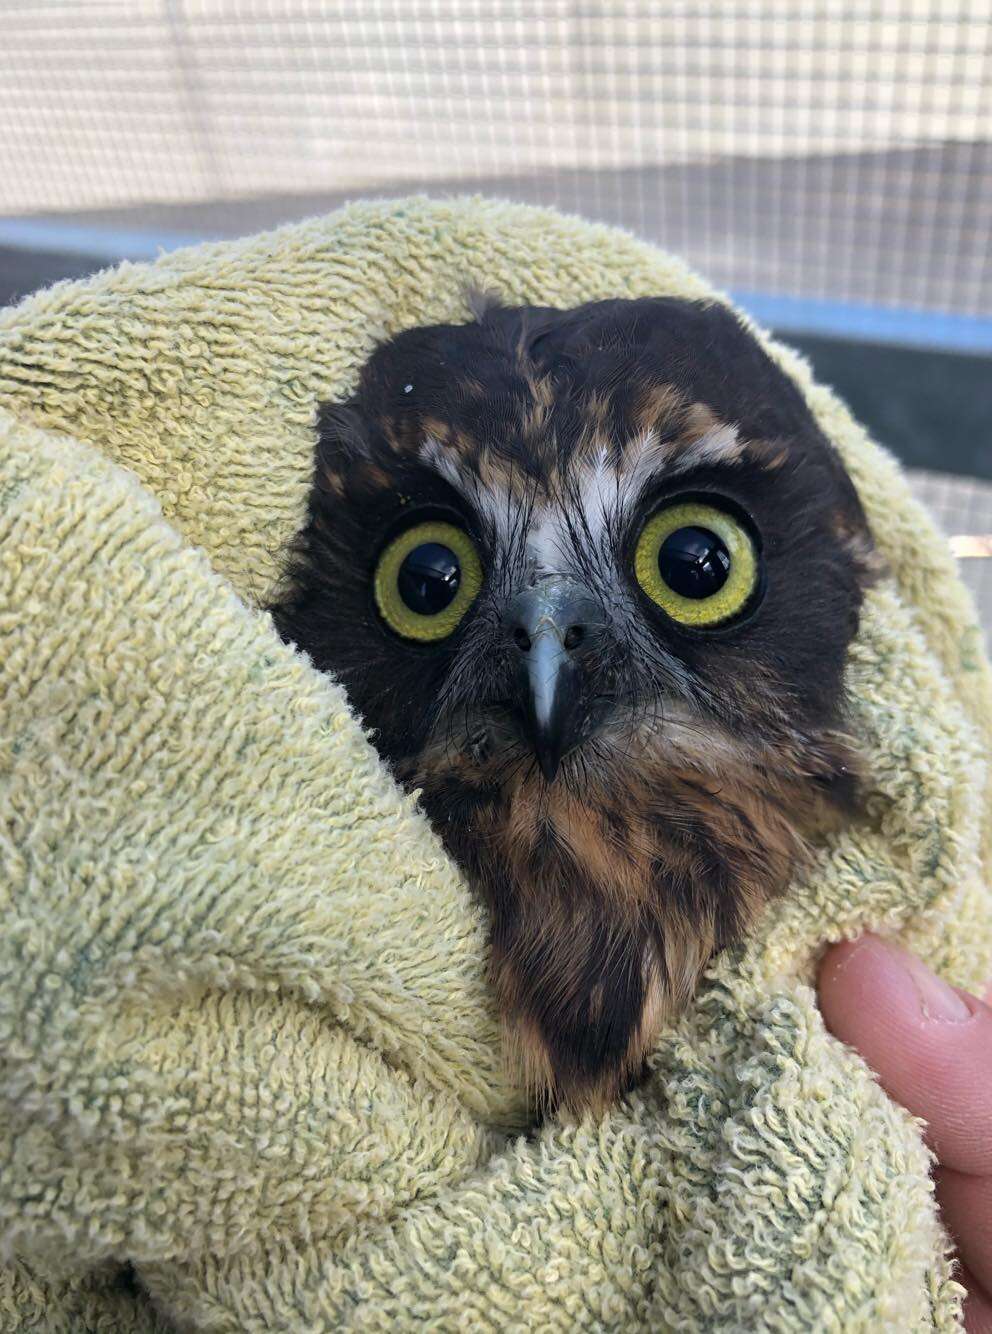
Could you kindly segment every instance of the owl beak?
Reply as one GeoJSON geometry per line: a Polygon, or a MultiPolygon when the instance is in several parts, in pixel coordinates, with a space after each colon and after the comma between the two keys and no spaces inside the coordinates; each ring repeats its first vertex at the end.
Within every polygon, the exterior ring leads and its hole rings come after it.
{"type": "Polygon", "coordinates": [[[506,619],[518,657],[518,688],[524,728],[546,781],[551,784],[557,775],[562,759],[583,740],[588,692],[587,674],[575,653],[580,644],[585,642],[587,631],[602,621],[598,606],[587,590],[572,580],[559,576],[548,576],[515,597],[509,606],[506,619]]]}
{"type": "Polygon", "coordinates": [[[554,781],[562,759],[581,739],[578,724],[583,693],[582,675],[557,635],[550,631],[537,635],[528,656],[527,685],[524,712],[526,729],[542,772],[548,784],[554,781]]]}

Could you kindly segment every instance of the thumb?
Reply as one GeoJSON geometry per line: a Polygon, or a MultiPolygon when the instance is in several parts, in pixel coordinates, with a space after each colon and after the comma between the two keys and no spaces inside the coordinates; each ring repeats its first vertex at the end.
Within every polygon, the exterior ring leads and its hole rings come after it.
{"type": "Polygon", "coordinates": [[[826,1024],[836,1036],[858,1050],[892,1098],[928,1123],[927,1138],[942,1165],[961,1173],[992,1175],[992,1009],[980,1000],[943,982],[922,962],[893,943],[869,934],[857,941],[841,943],[828,951],[820,968],[820,1005],[826,1024]]]}

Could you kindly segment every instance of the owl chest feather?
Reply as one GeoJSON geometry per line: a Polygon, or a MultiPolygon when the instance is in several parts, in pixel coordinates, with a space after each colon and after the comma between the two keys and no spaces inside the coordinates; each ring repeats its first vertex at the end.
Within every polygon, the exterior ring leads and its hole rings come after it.
{"type": "Polygon", "coordinates": [[[786,807],[784,774],[774,781],[750,768],[726,766],[720,778],[674,762],[664,747],[623,770],[617,757],[577,762],[551,787],[530,772],[499,774],[506,762],[481,766],[467,756],[453,766],[425,757],[417,777],[427,812],[485,900],[492,923],[492,974],[514,1053],[527,1083],[553,1105],[605,1105],[636,1077],[662,1024],[688,1003],[712,954],[743,936],[766,900],[784,889],[803,846],[797,823],[807,812],[794,787],[786,807]]]}

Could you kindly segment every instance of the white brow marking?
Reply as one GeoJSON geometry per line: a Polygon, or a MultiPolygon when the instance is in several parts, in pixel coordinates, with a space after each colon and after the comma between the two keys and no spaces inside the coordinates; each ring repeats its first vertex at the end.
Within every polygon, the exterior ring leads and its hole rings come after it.
{"type": "Polygon", "coordinates": [[[436,437],[431,436],[426,439],[418,451],[422,461],[437,472],[455,488],[465,499],[471,503],[481,517],[489,522],[502,541],[508,545],[516,502],[506,489],[483,486],[478,475],[444,447],[436,437]]]}
{"type": "Polygon", "coordinates": [[[629,444],[625,453],[624,462],[620,480],[620,486],[623,502],[627,504],[635,502],[649,480],[664,468],[667,454],[667,446],[661,444],[656,431],[650,429],[629,444]]]}
{"type": "Polygon", "coordinates": [[[423,443],[418,451],[422,461],[437,472],[454,487],[468,498],[478,489],[478,481],[460,467],[458,462],[451,454],[447,453],[441,443],[436,437],[430,436],[423,443]]]}
{"type": "Polygon", "coordinates": [[[673,453],[672,444],[660,442],[656,431],[648,431],[628,446],[620,479],[624,503],[634,503],[650,479],[663,474],[674,475],[692,468],[708,464],[737,461],[743,453],[744,443],[739,439],[736,427],[732,425],[719,425],[690,444],[673,453]]]}
{"type": "Polygon", "coordinates": [[[672,471],[683,471],[692,467],[721,462],[735,462],[741,457],[745,444],[739,439],[736,427],[725,423],[713,429],[679,451],[672,463],[672,471]]]}
{"type": "Polygon", "coordinates": [[[583,468],[581,490],[581,499],[587,530],[595,542],[600,542],[611,513],[615,514],[622,500],[626,480],[608,463],[608,451],[602,446],[586,463],[583,468]]]}
{"type": "Polygon", "coordinates": [[[577,489],[569,488],[565,495],[535,508],[526,539],[528,552],[541,572],[559,572],[568,559],[568,552],[576,533],[596,547],[602,547],[604,533],[612,515],[616,514],[622,499],[622,479],[609,464],[606,448],[602,448],[583,463],[577,489]],[[582,515],[566,515],[566,509],[577,503],[582,515]]]}
{"type": "MultiPolygon", "coordinates": [[[[568,488],[565,496],[534,503],[526,537],[527,550],[539,572],[559,572],[567,565],[574,532],[600,548],[610,522],[617,531],[623,525],[624,511],[636,504],[646,485],[655,477],[676,474],[707,464],[735,462],[745,449],[735,426],[721,424],[675,452],[670,442],[662,442],[655,430],[647,431],[629,444],[619,471],[609,463],[607,450],[602,447],[581,462],[578,488],[568,488]],[[566,515],[565,509],[577,503],[582,515],[566,515]]],[[[447,450],[436,437],[428,437],[420,447],[419,457],[458,490],[508,545],[521,502],[506,489],[483,486],[477,474],[447,450]]]]}
{"type": "Polygon", "coordinates": [[[535,507],[526,537],[527,550],[539,571],[546,573],[556,571],[560,568],[567,548],[564,544],[564,538],[567,534],[560,511],[545,505],[539,508],[535,507]]]}

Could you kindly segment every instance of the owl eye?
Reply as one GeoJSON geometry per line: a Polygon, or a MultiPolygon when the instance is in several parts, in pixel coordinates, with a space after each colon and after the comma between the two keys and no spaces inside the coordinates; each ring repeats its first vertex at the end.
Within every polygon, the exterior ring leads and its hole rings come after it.
{"type": "Polygon", "coordinates": [[[638,539],[634,556],[634,571],[641,588],[673,619],[688,626],[701,627],[715,626],[739,614],[752,599],[760,581],[759,557],[752,537],[743,524],[726,511],[701,501],[685,501],[665,507],[647,520],[638,539]]]}
{"type": "Polygon", "coordinates": [[[379,557],[374,577],[374,595],[378,610],[389,627],[403,637],[424,642],[441,640],[452,633],[477,595],[482,583],[482,569],[474,544],[464,531],[449,523],[432,521],[417,524],[405,530],[386,545],[379,557]]]}

